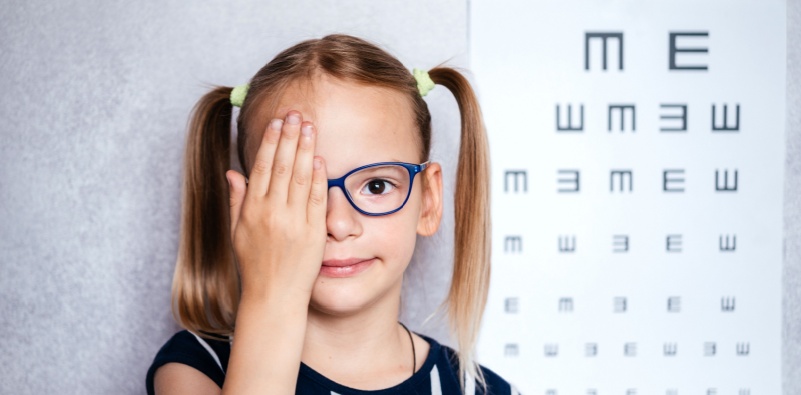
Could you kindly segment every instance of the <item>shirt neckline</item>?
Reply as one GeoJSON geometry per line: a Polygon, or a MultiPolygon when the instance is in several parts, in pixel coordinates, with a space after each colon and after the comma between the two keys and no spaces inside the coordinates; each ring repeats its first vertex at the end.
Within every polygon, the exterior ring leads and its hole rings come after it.
{"type": "Polygon", "coordinates": [[[362,390],[342,385],[326,377],[301,361],[300,374],[318,383],[328,390],[335,392],[342,395],[381,395],[407,393],[412,389],[419,386],[421,382],[428,378],[439,357],[441,346],[437,341],[424,335],[413,332],[428,342],[430,347],[428,355],[420,368],[411,376],[402,382],[394,386],[383,389],[375,390],[362,390]]]}

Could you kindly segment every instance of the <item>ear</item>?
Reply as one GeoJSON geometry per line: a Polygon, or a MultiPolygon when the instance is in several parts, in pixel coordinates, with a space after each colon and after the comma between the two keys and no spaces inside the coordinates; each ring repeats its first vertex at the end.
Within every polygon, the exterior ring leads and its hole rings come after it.
{"type": "Polygon", "coordinates": [[[418,220],[417,233],[422,236],[431,236],[436,232],[440,224],[442,213],[442,197],[443,193],[442,180],[442,170],[439,163],[431,162],[421,175],[425,177],[425,187],[422,192],[423,203],[421,209],[420,216],[418,220]]]}

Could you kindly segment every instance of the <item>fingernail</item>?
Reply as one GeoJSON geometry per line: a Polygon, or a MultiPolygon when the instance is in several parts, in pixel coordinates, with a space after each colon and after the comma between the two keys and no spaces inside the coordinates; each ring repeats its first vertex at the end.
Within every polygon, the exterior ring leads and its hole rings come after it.
{"type": "Polygon", "coordinates": [[[272,121],[270,127],[274,130],[281,130],[283,123],[283,121],[279,119],[276,119],[272,121]]]}
{"type": "Polygon", "coordinates": [[[298,114],[294,113],[291,113],[287,118],[288,123],[295,125],[300,123],[300,117],[298,114]]]}
{"type": "Polygon", "coordinates": [[[313,130],[311,125],[306,125],[302,127],[301,131],[303,135],[307,137],[311,137],[312,135],[313,130]]]}
{"type": "Polygon", "coordinates": [[[322,165],[321,160],[318,158],[314,158],[313,165],[314,169],[320,169],[322,165]]]}

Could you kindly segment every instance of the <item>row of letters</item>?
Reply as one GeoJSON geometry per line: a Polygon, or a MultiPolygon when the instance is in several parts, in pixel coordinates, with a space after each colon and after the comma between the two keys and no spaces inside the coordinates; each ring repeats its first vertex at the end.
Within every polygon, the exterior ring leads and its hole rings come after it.
{"type": "MultiPolygon", "coordinates": [[[[683,392],[679,393],[678,389],[670,388],[665,390],[665,395],[708,395],[724,395],[728,393],[720,392],[717,388],[708,388],[704,391],[699,393],[697,392],[683,392]]],[[[746,388],[740,388],[736,391],[729,394],[733,395],[751,395],[750,389],[746,388]]],[[[604,392],[603,394],[596,389],[587,389],[585,395],[601,395],[612,394],[612,392],[604,392]]],[[[630,388],[620,395],[639,395],[636,388],[630,388]]],[[[555,389],[549,389],[545,391],[544,395],[559,395],[559,392],[555,389]]]]}
{"type": "MultiPolygon", "coordinates": [[[[697,59],[699,54],[708,54],[708,48],[697,45],[699,40],[706,40],[709,36],[709,31],[673,31],[668,33],[669,44],[667,49],[668,61],[668,71],[678,71],[707,72],[710,67],[706,64],[688,64],[681,61],[679,54],[686,58],[687,54],[697,59]],[[692,41],[696,42],[696,46],[688,46],[680,45],[679,41],[692,41]]],[[[617,63],[619,72],[624,70],[624,33],[620,31],[600,31],[596,32],[584,32],[584,71],[591,71],[591,56],[592,48],[597,48],[595,44],[600,44],[602,57],[601,68],[605,73],[608,69],[608,55],[610,44],[615,44],[617,51],[617,63]]],[[[650,46],[647,51],[652,52],[650,46]]]]}
{"type": "MultiPolygon", "coordinates": [[[[521,254],[523,251],[523,239],[521,235],[507,235],[504,239],[504,254],[521,254]]],[[[571,254],[577,252],[577,239],[575,235],[559,235],[557,244],[559,253],[571,254]]],[[[718,248],[721,253],[735,253],[737,248],[737,238],[736,234],[720,234],[718,238],[718,248]]],[[[669,234],[665,236],[665,252],[670,253],[679,253],[683,252],[683,234],[669,234]]],[[[621,235],[612,235],[612,252],[617,253],[626,253],[630,252],[631,243],[629,235],[621,235]]]]}
{"type": "MultiPolygon", "coordinates": [[[[708,341],[702,344],[702,355],[706,357],[713,357],[718,355],[719,351],[718,342],[708,341]]],[[[744,357],[749,356],[751,349],[749,342],[737,342],[732,346],[733,355],[744,357]]],[[[666,357],[676,357],[679,353],[679,344],[675,342],[666,342],[662,344],[662,355],[666,357]]],[[[638,356],[638,342],[627,342],[622,345],[622,355],[628,357],[634,357],[638,356]]],[[[543,357],[554,358],[560,355],[558,343],[547,343],[543,345],[543,357]]],[[[584,344],[584,357],[594,357],[599,356],[599,344],[594,342],[589,342],[584,344]]],[[[518,357],[520,354],[520,345],[517,343],[508,343],[504,345],[504,355],[507,357],[518,357]]]]}
{"type": "MultiPolygon", "coordinates": [[[[528,193],[528,171],[524,169],[506,169],[504,173],[504,180],[503,193],[528,193]]],[[[580,170],[574,169],[557,169],[557,176],[556,180],[558,193],[581,193],[581,183],[580,170]]],[[[661,176],[662,191],[668,193],[685,193],[685,169],[663,169],[661,176]]],[[[609,192],[633,192],[633,169],[611,169],[609,173],[609,192]]],[[[736,193],[738,189],[738,169],[733,169],[730,174],[729,169],[716,169],[714,176],[714,191],[722,193],[736,193]]]]}
{"type": "MultiPolygon", "coordinates": [[[[615,296],[612,301],[612,311],[615,313],[625,313],[629,311],[629,305],[628,298],[623,296],[615,296]]],[[[520,299],[517,297],[508,297],[504,299],[504,312],[508,314],[516,314],[520,312],[520,299]]],[[[666,311],[670,313],[677,313],[681,312],[682,304],[681,296],[669,296],[666,300],[666,311]]],[[[722,296],[720,300],[720,311],[728,313],[734,312],[736,308],[736,297],[730,296],[722,296]]],[[[559,312],[566,313],[572,313],[574,310],[574,299],[571,297],[560,297],[557,304],[559,312]]]]}
{"type": "MultiPolygon", "coordinates": [[[[659,118],[662,123],[659,128],[660,133],[679,133],[688,132],[688,103],[660,103],[659,107],[661,111],[659,118]]],[[[617,130],[621,132],[637,132],[637,108],[635,104],[608,104],[607,109],[607,121],[606,130],[610,133],[614,131],[613,124],[617,124],[617,130]]],[[[732,113],[729,113],[729,104],[722,104],[719,110],[716,104],[711,104],[711,123],[710,130],[714,133],[740,133],[740,103],[734,105],[732,113]]],[[[585,108],[583,103],[578,103],[578,112],[573,112],[574,104],[566,104],[564,113],[560,104],[556,104],[555,123],[557,133],[582,133],[585,129],[585,108]]]]}

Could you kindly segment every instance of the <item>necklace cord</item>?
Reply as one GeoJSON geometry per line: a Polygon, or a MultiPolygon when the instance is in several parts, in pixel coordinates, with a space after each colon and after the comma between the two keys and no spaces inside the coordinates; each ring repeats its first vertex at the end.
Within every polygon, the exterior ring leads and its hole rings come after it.
{"type": "Polygon", "coordinates": [[[412,346],[413,361],[413,365],[412,374],[413,376],[416,370],[416,356],[415,347],[411,332],[410,331],[403,323],[399,322],[399,323],[406,331],[409,336],[410,341],[412,346]]]}

